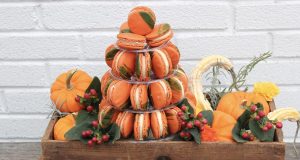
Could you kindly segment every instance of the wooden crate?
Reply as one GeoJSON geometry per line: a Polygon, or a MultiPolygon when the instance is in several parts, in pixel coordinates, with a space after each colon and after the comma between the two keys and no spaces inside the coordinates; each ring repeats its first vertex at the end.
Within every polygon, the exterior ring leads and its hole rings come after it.
{"type": "MultiPolygon", "coordinates": [[[[244,144],[212,142],[203,142],[200,146],[194,142],[176,141],[137,142],[137,141],[122,140],[118,141],[114,144],[110,144],[98,145],[91,148],[78,141],[61,141],[53,140],[53,127],[57,120],[51,120],[42,139],[42,160],[67,160],[65,159],[81,160],[90,159],[88,160],[111,159],[115,159],[148,160],[170,160],[184,159],[186,160],[191,159],[220,160],[218,159],[227,160],[262,160],[260,159],[269,160],[283,160],[285,155],[285,145],[283,142],[283,135],[281,129],[276,129],[275,136],[275,142],[248,142],[244,144]]],[[[270,102],[271,111],[275,109],[275,105],[274,102],[270,102]]]]}

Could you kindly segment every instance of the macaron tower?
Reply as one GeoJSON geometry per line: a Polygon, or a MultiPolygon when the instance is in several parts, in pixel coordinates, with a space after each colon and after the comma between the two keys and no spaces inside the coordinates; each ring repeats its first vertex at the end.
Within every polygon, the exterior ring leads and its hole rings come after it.
{"type": "Polygon", "coordinates": [[[110,122],[115,123],[120,127],[122,138],[133,138],[138,141],[165,138],[170,135],[175,134],[181,130],[181,120],[177,114],[180,110],[177,106],[187,95],[191,96],[188,87],[188,79],[183,69],[179,67],[180,54],[179,49],[172,43],[173,31],[169,23],[157,23],[155,14],[149,7],[140,6],[132,9],[128,15],[127,20],[120,25],[119,33],[116,42],[109,45],[105,52],[105,58],[107,65],[111,68],[103,76],[101,80],[101,90],[104,101],[99,109],[99,121],[106,119],[111,119],[110,122]]]}

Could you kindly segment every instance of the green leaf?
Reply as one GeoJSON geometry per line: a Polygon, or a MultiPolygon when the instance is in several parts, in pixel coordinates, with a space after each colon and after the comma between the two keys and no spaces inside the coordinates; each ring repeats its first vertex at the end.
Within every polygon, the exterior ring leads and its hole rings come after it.
{"type": "Polygon", "coordinates": [[[238,118],[237,122],[234,127],[232,131],[233,137],[233,138],[236,142],[241,143],[247,142],[247,140],[243,139],[240,135],[240,133],[241,129],[248,128],[248,125],[251,114],[251,112],[247,110],[245,110],[243,114],[238,118]]]}
{"type": "Polygon", "coordinates": [[[110,142],[113,143],[117,140],[121,139],[120,138],[120,130],[119,126],[115,123],[114,122],[111,126],[109,131],[108,132],[109,136],[110,134],[110,142]]]}
{"type": "Polygon", "coordinates": [[[274,127],[266,132],[263,131],[260,127],[257,121],[253,119],[252,118],[249,122],[249,127],[251,131],[255,136],[256,137],[261,141],[263,141],[272,142],[274,139],[274,134],[275,130],[274,127]]]}
{"type": "Polygon", "coordinates": [[[201,142],[200,137],[200,133],[198,129],[196,128],[191,128],[193,129],[189,129],[188,131],[192,136],[194,140],[197,144],[200,144],[201,142]]]}
{"type": "Polygon", "coordinates": [[[91,89],[95,89],[97,93],[99,99],[99,103],[102,99],[101,88],[101,83],[98,77],[96,76],[95,76],[92,81],[88,88],[86,89],[85,93],[89,93],[91,89]]]}
{"type": "Polygon", "coordinates": [[[213,120],[213,111],[209,110],[208,110],[201,111],[202,114],[205,119],[207,119],[209,125],[212,126],[213,120]]]}
{"type": "Polygon", "coordinates": [[[185,98],[177,105],[180,107],[182,107],[184,105],[188,107],[189,108],[188,112],[189,110],[189,113],[194,114],[194,110],[192,106],[190,104],[186,98],[185,98]]]}
{"type": "Polygon", "coordinates": [[[148,14],[150,13],[144,12],[139,12],[140,15],[143,19],[148,25],[152,30],[154,27],[155,22],[154,21],[150,15],[148,14]]]}
{"type": "Polygon", "coordinates": [[[84,122],[86,122],[90,123],[94,120],[97,120],[98,119],[98,115],[94,113],[89,113],[85,110],[80,110],[82,111],[79,111],[77,116],[76,119],[76,125],[78,125],[84,122]]]}
{"type": "Polygon", "coordinates": [[[90,122],[85,121],[77,125],[72,128],[64,135],[67,140],[79,140],[84,141],[81,135],[82,131],[88,130],[93,128],[92,127],[90,123],[90,122]]]}

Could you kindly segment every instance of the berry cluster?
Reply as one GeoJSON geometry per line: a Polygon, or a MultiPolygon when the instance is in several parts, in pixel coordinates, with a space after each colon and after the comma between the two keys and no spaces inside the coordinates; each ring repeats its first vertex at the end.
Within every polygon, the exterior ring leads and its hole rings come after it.
{"type": "Polygon", "coordinates": [[[181,126],[182,130],[179,135],[180,135],[181,138],[188,141],[189,140],[191,139],[191,133],[190,135],[189,129],[197,128],[201,131],[203,130],[204,124],[205,126],[208,122],[207,119],[204,118],[202,113],[200,112],[195,118],[194,114],[193,114],[189,112],[189,108],[187,106],[183,105],[181,108],[181,112],[178,112],[178,116],[180,117],[182,121],[181,122],[181,126]]]}
{"type": "Polygon", "coordinates": [[[110,135],[108,134],[104,134],[99,131],[99,124],[97,120],[95,120],[91,122],[91,124],[93,128],[93,130],[89,129],[89,130],[82,131],[81,136],[85,139],[90,139],[87,142],[87,143],[89,146],[93,146],[95,144],[101,144],[109,141],[110,135]]]}
{"type": "Polygon", "coordinates": [[[79,103],[83,106],[84,106],[88,113],[89,112],[93,112],[95,108],[94,105],[98,102],[99,102],[97,91],[94,89],[89,89],[91,90],[83,95],[85,96],[81,97],[79,96],[75,97],[75,101],[78,103],[79,103]]]}
{"type": "Polygon", "coordinates": [[[240,136],[244,139],[246,140],[253,141],[255,140],[255,137],[250,130],[248,130],[242,129],[240,132],[240,136]]]}

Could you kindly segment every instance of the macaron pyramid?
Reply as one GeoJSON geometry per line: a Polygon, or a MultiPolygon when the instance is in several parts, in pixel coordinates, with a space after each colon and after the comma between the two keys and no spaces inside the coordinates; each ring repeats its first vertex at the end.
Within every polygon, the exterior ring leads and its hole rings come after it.
{"type": "Polygon", "coordinates": [[[100,122],[107,116],[120,127],[121,136],[124,138],[132,137],[136,140],[143,140],[164,138],[181,130],[181,119],[177,114],[181,110],[176,106],[184,100],[188,100],[193,107],[195,106],[195,97],[189,92],[188,85],[188,78],[184,71],[179,65],[180,53],[178,48],[172,42],[173,32],[169,23],[156,23],[156,17],[154,12],[148,7],[140,6],[132,9],[128,15],[128,20],[121,25],[117,42],[108,46],[105,52],[105,59],[107,64],[111,69],[106,72],[101,79],[101,90],[103,99],[100,105],[99,118],[100,122]]]}

